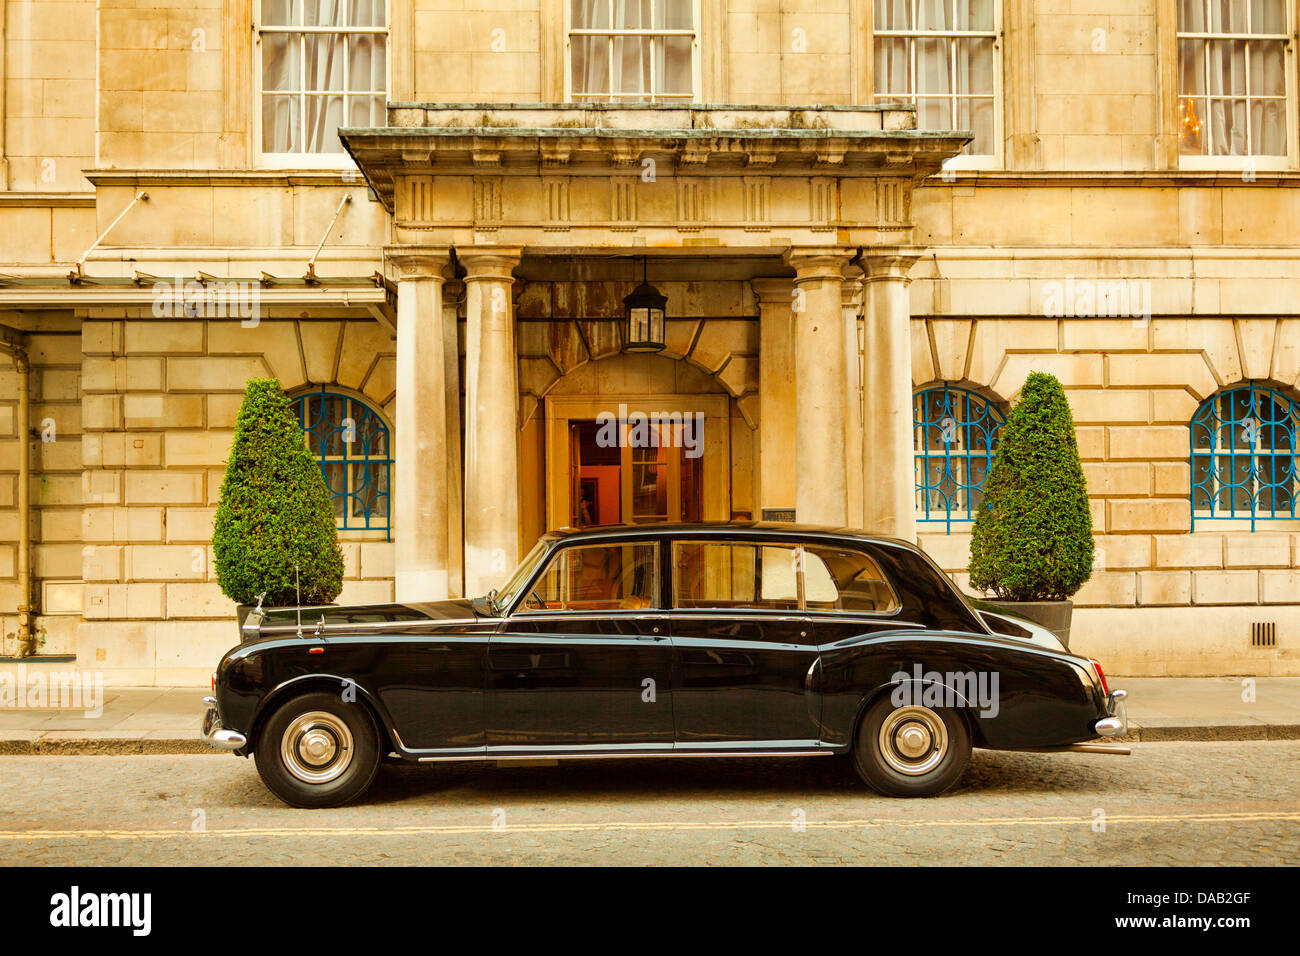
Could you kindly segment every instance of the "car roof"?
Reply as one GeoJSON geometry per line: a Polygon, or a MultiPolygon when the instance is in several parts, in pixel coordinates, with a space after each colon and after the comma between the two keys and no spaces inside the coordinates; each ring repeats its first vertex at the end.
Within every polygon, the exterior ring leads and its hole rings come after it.
{"type": "Polygon", "coordinates": [[[715,537],[738,536],[768,537],[774,535],[818,539],[844,539],[902,547],[909,550],[918,550],[914,543],[897,538],[873,533],[860,529],[784,522],[747,520],[749,521],[728,521],[607,525],[588,528],[562,528],[547,532],[546,537],[567,543],[616,539],[627,537],[654,537],[695,536],[715,537]]]}

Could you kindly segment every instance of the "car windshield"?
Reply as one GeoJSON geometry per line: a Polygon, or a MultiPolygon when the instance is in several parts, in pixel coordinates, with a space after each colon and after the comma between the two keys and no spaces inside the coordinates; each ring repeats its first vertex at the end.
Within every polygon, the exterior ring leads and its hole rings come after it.
{"type": "Polygon", "coordinates": [[[543,538],[538,541],[519,565],[514,573],[493,598],[493,602],[497,610],[504,611],[511,603],[519,591],[528,581],[549,548],[550,540],[543,538]]]}

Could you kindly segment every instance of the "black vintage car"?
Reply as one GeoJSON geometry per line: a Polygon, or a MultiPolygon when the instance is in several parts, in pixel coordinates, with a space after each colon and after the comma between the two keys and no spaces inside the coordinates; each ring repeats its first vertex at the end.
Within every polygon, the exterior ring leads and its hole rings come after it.
{"type": "Polygon", "coordinates": [[[1110,692],[1097,662],[1068,653],[1046,631],[967,600],[928,557],[911,543],[854,531],[781,524],[729,523],[610,527],[545,534],[500,591],[476,599],[376,606],[255,609],[241,625],[241,644],[223,655],[214,677],[202,734],[214,746],[254,757],[263,781],[278,797],[298,807],[343,805],[367,790],[382,759],[417,762],[567,758],[848,755],[861,778],[881,793],[900,796],[936,795],[956,783],[973,748],[1124,750],[1081,742],[1125,733],[1124,691],[1110,692]]]}

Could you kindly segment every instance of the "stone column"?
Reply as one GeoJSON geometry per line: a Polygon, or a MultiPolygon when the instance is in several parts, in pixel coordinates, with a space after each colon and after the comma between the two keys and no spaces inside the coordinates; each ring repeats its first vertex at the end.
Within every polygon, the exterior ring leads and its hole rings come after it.
{"type": "Polygon", "coordinates": [[[442,300],[443,270],[450,260],[445,248],[388,254],[397,271],[396,410],[392,499],[392,524],[395,541],[395,599],[400,602],[418,602],[448,598],[451,556],[448,546],[448,443],[444,313],[442,300]]]}
{"type": "Polygon", "coordinates": [[[867,250],[858,261],[864,272],[864,387],[862,468],[863,478],[863,527],[868,530],[916,541],[914,454],[908,283],[908,272],[918,257],[901,250],[867,250]]]}
{"type": "Polygon", "coordinates": [[[517,358],[512,298],[513,271],[523,251],[517,247],[467,249],[457,255],[465,268],[466,306],[465,489],[464,493],[465,587],[467,596],[480,596],[504,583],[519,561],[519,453],[517,358]]]}
{"type": "Polygon", "coordinates": [[[795,402],[794,331],[792,310],[794,287],[792,280],[785,278],[757,278],[751,284],[758,302],[760,321],[759,391],[758,510],[754,518],[761,518],[763,509],[793,510],[796,504],[795,465],[791,439],[795,432],[795,402]]]}
{"type": "Polygon", "coordinates": [[[796,272],[793,311],[796,394],[795,406],[796,518],[801,523],[840,526],[847,524],[845,436],[846,397],[845,347],[842,300],[843,270],[853,253],[831,247],[794,247],[785,256],[796,272]]]}
{"type": "Polygon", "coordinates": [[[863,450],[862,391],[860,377],[860,360],[859,327],[862,310],[863,283],[860,278],[845,278],[842,289],[844,345],[845,351],[845,393],[846,397],[845,440],[847,511],[847,524],[851,527],[862,527],[863,507],[863,474],[856,464],[862,460],[863,450]]]}

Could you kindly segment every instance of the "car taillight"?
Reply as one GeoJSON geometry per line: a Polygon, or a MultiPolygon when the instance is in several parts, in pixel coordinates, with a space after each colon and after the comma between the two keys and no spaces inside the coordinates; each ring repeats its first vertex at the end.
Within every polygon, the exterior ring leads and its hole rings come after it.
{"type": "Polygon", "coordinates": [[[216,677],[216,672],[212,672],[211,677],[211,689],[213,693],[215,693],[216,677]]]}
{"type": "Polygon", "coordinates": [[[1110,694],[1107,682],[1102,667],[1096,659],[1089,658],[1094,667],[1103,689],[1103,693],[1107,696],[1110,694]]]}

